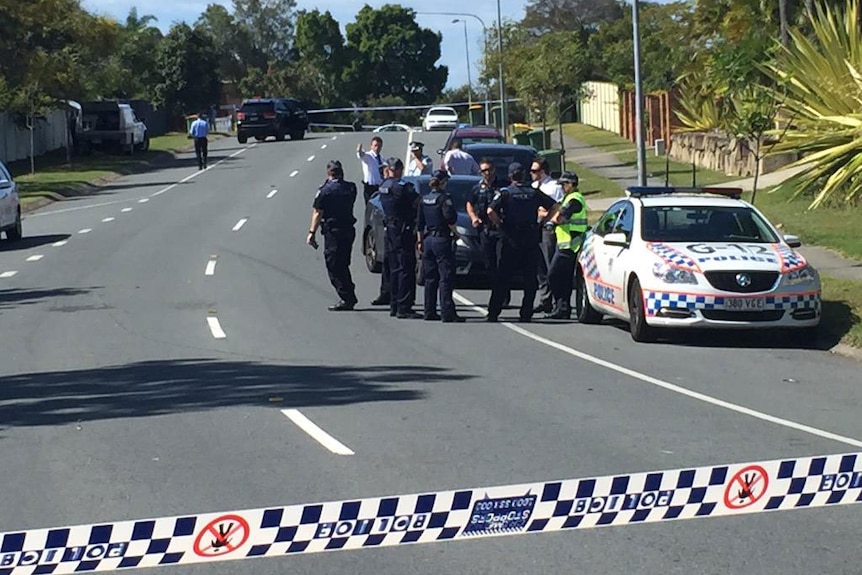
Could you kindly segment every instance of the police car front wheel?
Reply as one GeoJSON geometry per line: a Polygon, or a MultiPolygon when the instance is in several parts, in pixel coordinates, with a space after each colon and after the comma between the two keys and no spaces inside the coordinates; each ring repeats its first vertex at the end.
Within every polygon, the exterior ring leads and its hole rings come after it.
{"type": "Polygon", "coordinates": [[[637,278],[633,278],[629,292],[630,333],[633,340],[637,342],[644,343],[652,342],[655,338],[654,329],[646,323],[642,289],[637,278]]]}

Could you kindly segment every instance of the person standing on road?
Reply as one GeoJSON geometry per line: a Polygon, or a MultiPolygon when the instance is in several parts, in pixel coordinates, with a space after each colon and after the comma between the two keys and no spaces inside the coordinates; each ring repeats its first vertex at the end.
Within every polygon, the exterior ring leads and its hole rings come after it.
{"type": "Polygon", "coordinates": [[[349,270],[353,243],[355,239],[355,219],[353,212],[357,191],[355,184],[344,180],[343,165],[338,161],[330,161],[327,165],[327,181],[318,190],[314,198],[311,222],[306,242],[317,250],[318,245],[315,236],[319,226],[324,237],[324,259],[330,281],[340,299],[338,303],[329,307],[330,311],[351,311],[357,302],[354,284],[349,270]]]}
{"type": "Polygon", "coordinates": [[[381,204],[384,216],[385,236],[385,259],[388,263],[390,294],[390,315],[402,319],[414,319],[422,317],[412,309],[415,296],[416,251],[415,244],[415,227],[419,195],[412,184],[401,180],[404,168],[402,160],[393,157],[384,162],[384,173],[386,178],[379,190],[381,204]]]}
{"type": "MultiPolygon", "coordinates": [[[[555,255],[556,239],[554,231],[543,227],[540,246],[541,255],[537,263],[537,276],[539,301],[533,313],[551,313],[553,300],[548,278],[548,271],[551,260],[555,255]]],[[[549,174],[549,164],[546,158],[536,158],[531,165],[532,186],[546,194],[556,202],[560,202],[563,197],[562,187],[549,174]]],[[[540,208],[537,217],[542,220],[547,217],[548,212],[540,208]]]]}
{"type": "Polygon", "coordinates": [[[556,249],[548,270],[548,278],[554,301],[554,310],[545,317],[551,319],[571,319],[571,297],[577,259],[588,225],[586,201],[578,189],[578,176],[573,172],[564,172],[558,180],[564,191],[564,197],[546,225],[546,229],[553,229],[556,236],[556,249]]]}
{"type": "Polygon", "coordinates": [[[480,171],[479,166],[473,156],[462,149],[462,142],[458,137],[452,141],[450,150],[444,155],[442,167],[445,170],[451,175],[479,175],[480,171]]]}
{"type": "MultiPolygon", "coordinates": [[[[487,158],[482,158],[479,163],[480,170],[483,180],[474,186],[470,196],[466,203],[466,209],[473,227],[477,229],[486,272],[489,278],[493,279],[497,272],[499,264],[501,243],[501,234],[495,223],[488,216],[487,209],[497,189],[495,185],[496,176],[493,162],[487,158]]],[[[509,303],[509,293],[502,304],[505,308],[509,303]]]]}
{"type": "Polygon", "coordinates": [[[423,175],[428,175],[433,173],[433,162],[431,158],[423,153],[424,145],[422,142],[415,141],[410,144],[410,148],[411,155],[406,175],[410,177],[417,177],[423,175]]]}
{"type": "Polygon", "coordinates": [[[506,294],[510,291],[510,283],[513,275],[519,272],[523,279],[523,297],[519,314],[520,322],[530,322],[534,311],[533,305],[537,288],[536,266],[539,255],[538,246],[541,238],[540,224],[537,220],[538,209],[542,208],[548,212],[554,207],[555,203],[551,197],[524,184],[525,175],[523,166],[518,162],[510,164],[508,170],[510,185],[495,193],[487,211],[490,218],[502,232],[502,242],[498,272],[494,280],[488,308],[487,322],[496,322],[501,311],[506,294]]]}
{"type": "Polygon", "coordinates": [[[195,154],[198,164],[200,170],[206,169],[208,161],[208,142],[207,138],[209,131],[209,127],[203,113],[199,113],[195,121],[190,125],[189,135],[194,141],[195,154]]]}
{"type": "Polygon", "coordinates": [[[369,151],[364,151],[361,143],[357,146],[356,155],[361,162],[363,172],[364,198],[366,205],[370,198],[379,188],[383,181],[383,159],[381,155],[383,146],[383,140],[378,136],[374,136],[371,140],[369,151]]]}
{"type": "Polygon", "coordinates": [[[466,320],[457,314],[453,298],[455,268],[456,264],[454,242],[457,237],[456,223],[457,213],[451,198],[445,189],[449,176],[445,171],[437,170],[429,181],[430,192],[422,196],[417,215],[417,236],[422,255],[422,266],[425,279],[424,294],[424,320],[434,321],[442,319],[443,323],[462,322],[466,320]],[[438,289],[439,293],[441,315],[437,314],[438,289]]]}

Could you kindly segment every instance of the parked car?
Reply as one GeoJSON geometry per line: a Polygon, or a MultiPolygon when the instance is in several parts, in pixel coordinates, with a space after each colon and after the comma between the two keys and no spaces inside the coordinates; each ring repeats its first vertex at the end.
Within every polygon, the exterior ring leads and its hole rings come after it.
{"type": "MultiPolygon", "coordinates": [[[[472,226],[466,210],[466,203],[475,185],[482,179],[475,176],[457,175],[451,177],[447,184],[447,190],[450,194],[457,209],[457,227],[460,238],[456,244],[456,275],[463,276],[474,274],[481,274],[484,270],[483,256],[479,241],[478,233],[472,226]]],[[[384,236],[383,213],[378,192],[369,199],[366,209],[362,248],[368,270],[373,273],[382,273],[384,250],[384,236]]],[[[424,175],[416,177],[404,177],[405,181],[413,183],[422,195],[430,191],[429,182],[432,176],[424,175]]]]}
{"type": "Polygon", "coordinates": [[[18,241],[23,237],[21,212],[19,196],[17,184],[6,166],[0,160],[0,231],[5,232],[6,239],[9,241],[18,241]]]}
{"type": "Polygon", "coordinates": [[[628,197],[613,204],[601,217],[593,230],[586,236],[580,256],[577,278],[577,313],[580,323],[598,323],[606,314],[629,322],[632,338],[640,343],[653,340],[660,328],[734,328],[757,329],[792,328],[803,330],[803,337],[809,337],[819,323],[821,314],[821,286],[818,272],[795,249],[802,244],[795,236],[782,236],[760,211],[741,199],[741,190],[714,188],[673,188],[635,187],[628,190],[628,197]]]}
{"type": "Polygon", "coordinates": [[[304,138],[309,122],[307,112],[296,99],[289,98],[258,98],[244,101],[237,114],[237,134],[238,142],[242,144],[246,143],[249,137],[253,137],[258,141],[263,141],[268,137],[272,136],[278,141],[283,141],[287,135],[293,140],[300,140],[304,138]]]}
{"type": "Polygon", "coordinates": [[[412,130],[411,127],[404,124],[393,123],[389,123],[378,127],[373,130],[374,133],[391,132],[409,132],[412,130]]]}
{"type": "Polygon", "coordinates": [[[504,143],[505,139],[496,127],[492,126],[473,126],[464,128],[460,127],[455,129],[450,133],[444,146],[437,151],[441,159],[450,148],[453,140],[458,139],[465,145],[479,143],[504,143]]]}
{"type": "Polygon", "coordinates": [[[479,143],[465,145],[463,149],[472,155],[478,163],[484,158],[488,158],[493,162],[495,170],[495,184],[500,187],[508,185],[508,165],[514,162],[518,162],[525,168],[525,172],[529,171],[533,159],[538,155],[538,151],[530,146],[500,143],[479,143]]]}
{"type": "Polygon", "coordinates": [[[437,106],[429,109],[423,121],[423,131],[440,130],[452,130],[458,127],[458,115],[455,109],[450,107],[437,106]]]}
{"type": "Polygon", "coordinates": [[[145,123],[139,119],[130,105],[116,101],[81,102],[81,129],[76,135],[76,142],[81,153],[87,153],[93,149],[113,149],[125,151],[130,154],[136,151],[146,151],[149,147],[149,137],[145,123]]]}

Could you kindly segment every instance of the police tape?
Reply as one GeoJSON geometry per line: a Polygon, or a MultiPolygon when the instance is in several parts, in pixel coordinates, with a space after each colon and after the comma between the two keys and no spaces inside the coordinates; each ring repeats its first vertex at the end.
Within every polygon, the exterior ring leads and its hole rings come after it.
{"type": "Polygon", "coordinates": [[[862,453],[847,454],[545,482],[258,509],[4,533],[0,534],[0,575],[33,575],[128,569],[411,544],[666,521],[851,504],[862,501],[862,453]]]}

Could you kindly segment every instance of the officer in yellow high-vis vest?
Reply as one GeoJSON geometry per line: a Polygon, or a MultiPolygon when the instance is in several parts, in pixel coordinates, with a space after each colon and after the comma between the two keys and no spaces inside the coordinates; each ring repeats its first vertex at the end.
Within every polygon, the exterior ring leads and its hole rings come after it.
{"type": "Polygon", "coordinates": [[[588,225],[587,218],[587,207],[584,197],[578,190],[578,176],[573,172],[564,172],[557,182],[563,186],[564,197],[555,209],[551,220],[557,240],[556,249],[548,272],[550,288],[553,296],[553,311],[545,317],[551,319],[571,319],[571,301],[577,257],[588,225]]]}

